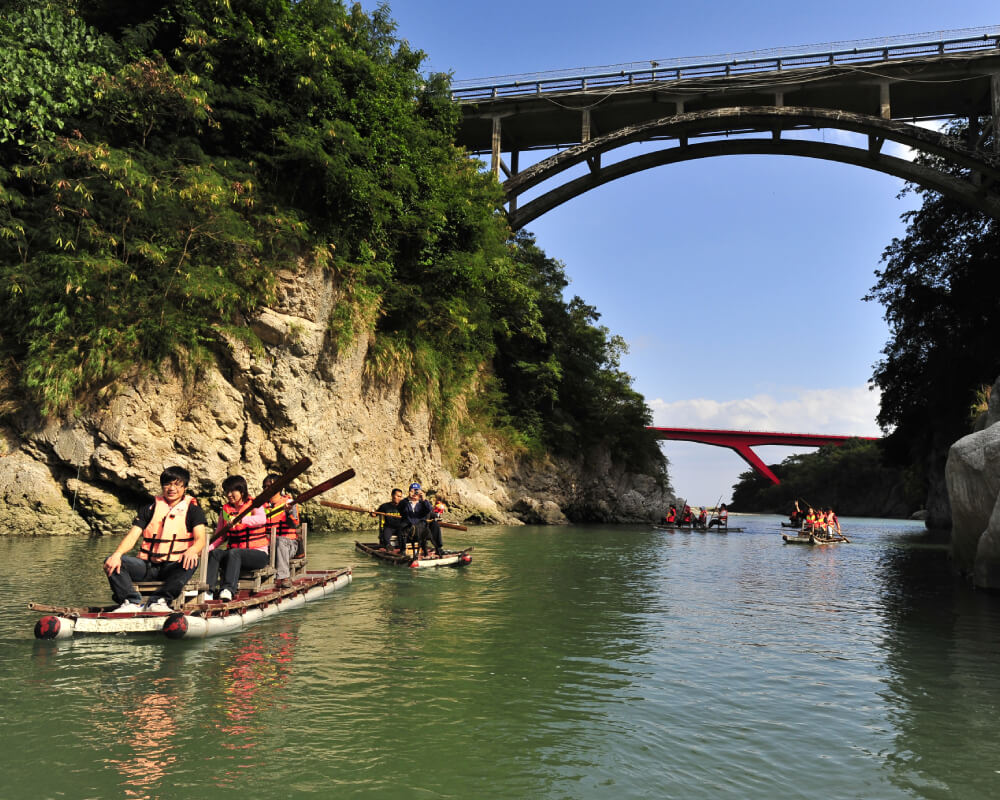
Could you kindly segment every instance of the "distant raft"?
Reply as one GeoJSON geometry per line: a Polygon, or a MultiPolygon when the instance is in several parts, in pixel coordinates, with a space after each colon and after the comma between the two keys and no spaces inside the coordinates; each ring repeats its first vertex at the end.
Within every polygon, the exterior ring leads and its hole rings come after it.
{"type": "Polygon", "coordinates": [[[850,543],[846,537],[840,536],[829,536],[805,533],[801,533],[796,535],[782,534],[782,537],[785,544],[825,545],[845,543],[850,543]]]}
{"type": "Polygon", "coordinates": [[[230,601],[214,600],[185,604],[177,611],[116,613],[117,606],[79,607],[62,607],[29,602],[29,610],[51,612],[37,621],[34,631],[37,639],[63,639],[78,634],[162,634],[172,639],[191,638],[204,638],[243,629],[262,619],[324,597],[352,583],[352,571],[349,567],[331,570],[305,571],[293,578],[290,586],[282,588],[272,587],[257,592],[242,590],[230,601]]]}
{"type": "Polygon", "coordinates": [[[732,532],[741,532],[746,529],[742,527],[735,527],[688,525],[664,524],[656,524],[652,526],[656,530],[676,532],[720,533],[724,534],[732,532]]]}
{"type": "Polygon", "coordinates": [[[355,545],[357,550],[379,560],[398,566],[413,568],[462,567],[472,562],[471,547],[458,551],[445,550],[443,556],[418,557],[386,551],[378,542],[366,543],[356,541],[355,545]]]}

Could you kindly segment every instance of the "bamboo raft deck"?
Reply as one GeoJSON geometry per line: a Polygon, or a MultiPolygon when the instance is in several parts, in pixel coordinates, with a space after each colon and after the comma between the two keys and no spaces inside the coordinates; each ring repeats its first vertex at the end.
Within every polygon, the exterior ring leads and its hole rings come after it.
{"type": "Polygon", "coordinates": [[[358,551],[389,564],[411,568],[464,567],[472,561],[471,553],[473,546],[459,551],[445,550],[443,556],[417,557],[412,555],[390,552],[381,547],[378,542],[366,543],[355,541],[355,546],[358,551]]]}
{"type": "Polygon", "coordinates": [[[287,588],[268,587],[258,592],[242,588],[230,601],[197,599],[193,602],[183,604],[179,610],[164,612],[138,612],[116,613],[116,605],[73,607],[29,602],[29,610],[48,613],[35,624],[35,637],[44,639],[67,638],[77,634],[163,634],[170,638],[202,638],[243,629],[264,618],[326,596],[352,582],[352,569],[345,567],[340,569],[301,572],[287,588]]]}

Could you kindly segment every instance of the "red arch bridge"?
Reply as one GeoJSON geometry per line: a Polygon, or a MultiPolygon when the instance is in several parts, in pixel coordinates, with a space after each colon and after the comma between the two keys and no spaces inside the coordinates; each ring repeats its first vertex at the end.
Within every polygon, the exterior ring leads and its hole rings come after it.
{"type": "Polygon", "coordinates": [[[750,448],[754,446],[765,445],[776,445],[800,447],[819,447],[832,444],[838,446],[853,438],[870,441],[877,441],[879,437],[855,437],[844,435],[828,435],[751,431],[738,431],[682,428],[650,427],[646,429],[651,431],[657,439],[666,440],[695,442],[732,449],[757,471],[776,484],[780,483],[779,479],[750,448]]]}

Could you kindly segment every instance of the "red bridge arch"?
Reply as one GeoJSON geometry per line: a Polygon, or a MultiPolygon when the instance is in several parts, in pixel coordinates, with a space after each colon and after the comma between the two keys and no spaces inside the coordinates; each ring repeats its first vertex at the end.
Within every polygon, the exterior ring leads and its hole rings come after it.
{"type": "Polygon", "coordinates": [[[647,430],[651,431],[658,440],[688,441],[729,448],[737,453],[758,472],[776,484],[780,484],[780,480],[750,448],[759,445],[778,445],[804,447],[819,447],[832,444],[838,446],[853,438],[869,441],[877,441],[879,437],[859,437],[844,435],[828,435],[751,431],[739,431],[681,428],[669,428],[648,426],[647,430]]]}

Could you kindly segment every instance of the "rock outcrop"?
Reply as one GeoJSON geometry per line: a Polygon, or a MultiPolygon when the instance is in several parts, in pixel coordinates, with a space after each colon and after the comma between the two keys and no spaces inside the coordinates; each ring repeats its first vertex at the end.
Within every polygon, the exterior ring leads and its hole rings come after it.
{"type": "MultiPolygon", "coordinates": [[[[264,345],[253,348],[236,338],[221,339],[217,359],[193,380],[166,363],[157,375],[141,375],[120,387],[103,407],[76,418],[40,424],[28,409],[0,431],[0,508],[8,534],[120,533],[126,529],[137,505],[156,490],[161,469],[175,463],[191,470],[193,494],[213,498],[226,475],[243,474],[254,489],[266,475],[308,455],[314,464],[295,485],[302,489],[353,466],[358,476],[331,492],[330,499],[371,508],[386,500],[390,489],[417,480],[448,501],[453,518],[506,524],[577,521],[650,521],[674,499],[649,476],[630,474],[607,453],[595,452],[585,459],[530,462],[500,450],[480,437],[463,443],[458,456],[445,459],[433,433],[427,408],[404,401],[401,376],[373,376],[366,358],[371,341],[359,341],[337,353],[326,323],[339,294],[330,279],[317,270],[303,275],[281,274],[281,302],[263,310],[248,323],[264,345]]],[[[342,514],[333,522],[345,526],[371,524],[367,516],[342,514]]]]}
{"type": "Polygon", "coordinates": [[[956,567],[961,571],[972,576],[975,585],[983,588],[1000,589],[1000,378],[993,386],[989,407],[983,418],[977,422],[977,431],[961,439],[951,447],[946,468],[946,475],[952,522],[952,554],[956,567]]]}

